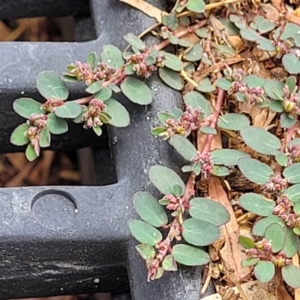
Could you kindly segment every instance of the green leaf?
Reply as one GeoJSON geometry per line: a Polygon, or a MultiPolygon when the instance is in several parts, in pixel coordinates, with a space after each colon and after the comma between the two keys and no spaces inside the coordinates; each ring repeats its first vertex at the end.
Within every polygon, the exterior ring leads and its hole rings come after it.
{"type": "Polygon", "coordinates": [[[226,91],[230,90],[232,86],[232,82],[227,79],[223,77],[218,79],[217,78],[216,84],[218,87],[226,91]]]}
{"type": "Polygon", "coordinates": [[[172,254],[177,262],[187,266],[199,266],[207,264],[210,260],[209,255],[204,251],[198,248],[189,245],[181,244],[176,244],[172,249],[172,254]]]}
{"type": "Polygon", "coordinates": [[[181,168],[181,169],[183,173],[192,172],[193,170],[193,166],[189,165],[186,165],[181,168]]]}
{"type": "Polygon", "coordinates": [[[289,90],[289,91],[291,94],[295,91],[296,83],[296,77],[294,76],[289,76],[286,81],[286,85],[288,86],[289,90]]]}
{"type": "Polygon", "coordinates": [[[179,185],[182,189],[182,193],[184,193],[185,189],[185,185],[181,178],[172,170],[166,167],[158,165],[156,165],[151,167],[149,173],[149,177],[151,181],[162,194],[171,194],[173,191],[175,185],[179,185]]]}
{"type": "Polygon", "coordinates": [[[292,184],[299,183],[300,183],[300,163],[295,163],[290,166],[286,168],[285,169],[283,172],[283,176],[287,179],[289,183],[294,183],[292,184]]]}
{"type": "Polygon", "coordinates": [[[178,20],[177,16],[173,13],[169,14],[171,15],[163,15],[162,18],[162,24],[168,27],[169,29],[174,30],[178,27],[178,20]]]}
{"type": "Polygon", "coordinates": [[[180,197],[183,193],[182,187],[176,184],[177,185],[174,185],[172,193],[174,195],[177,197],[180,197]]]}
{"type": "Polygon", "coordinates": [[[158,203],[158,200],[154,198],[151,194],[144,192],[139,192],[134,195],[133,201],[134,207],[137,213],[143,220],[156,227],[159,227],[163,225],[167,224],[168,220],[166,213],[162,206],[158,203]]]}
{"type": "Polygon", "coordinates": [[[129,221],[129,229],[131,233],[134,237],[137,240],[142,243],[149,244],[150,246],[154,246],[159,243],[162,239],[162,235],[161,235],[160,231],[159,231],[151,225],[143,221],[139,220],[131,220],[133,221],[129,221]]]}
{"type": "Polygon", "coordinates": [[[211,157],[215,165],[216,164],[221,164],[227,166],[232,166],[237,165],[238,160],[243,157],[249,157],[251,156],[247,153],[239,150],[231,149],[219,149],[211,152],[211,157]]]}
{"type": "Polygon", "coordinates": [[[287,53],[289,54],[285,54],[282,59],[282,63],[286,70],[291,74],[296,74],[300,73],[300,60],[296,55],[292,53],[287,53]]]}
{"type": "Polygon", "coordinates": [[[101,136],[102,134],[102,128],[98,125],[99,126],[94,126],[92,127],[94,132],[97,136],[101,136]]]}
{"type": "Polygon", "coordinates": [[[239,244],[240,244],[246,249],[256,248],[256,246],[253,240],[248,237],[240,235],[238,240],[239,244]]]}
{"type": "Polygon", "coordinates": [[[30,161],[30,162],[35,160],[38,156],[35,151],[32,145],[30,144],[29,143],[26,149],[25,154],[25,155],[28,161],[30,161]]]}
{"type": "Polygon", "coordinates": [[[283,91],[284,85],[282,82],[275,80],[271,79],[273,80],[265,80],[264,89],[266,94],[271,98],[277,100],[283,100],[283,91]]]}
{"type": "Polygon", "coordinates": [[[286,23],[284,30],[281,36],[280,37],[281,40],[283,41],[289,38],[293,38],[298,35],[299,35],[300,27],[300,26],[297,25],[292,23],[286,23]]]}
{"type": "Polygon", "coordinates": [[[184,59],[188,61],[193,62],[199,61],[202,57],[203,53],[203,48],[198,44],[196,44],[188,50],[186,52],[183,57],[184,59]]]}
{"type": "Polygon", "coordinates": [[[282,128],[289,128],[295,124],[297,120],[297,117],[294,117],[290,116],[290,114],[286,112],[285,112],[280,115],[280,124],[282,128]]]}
{"type": "Polygon", "coordinates": [[[13,103],[13,107],[14,111],[22,117],[27,119],[31,118],[30,117],[33,113],[40,114],[43,112],[41,103],[38,102],[30,98],[18,98],[20,99],[16,99],[13,103]]]}
{"type": "Polygon", "coordinates": [[[187,4],[186,6],[188,10],[199,13],[203,13],[205,10],[205,5],[206,5],[204,1],[202,0],[188,0],[187,4]]]}
{"type": "Polygon", "coordinates": [[[62,76],[62,80],[65,82],[69,82],[73,83],[78,81],[76,77],[69,74],[65,74],[62,76]]]}
{"type": "Polygon", "coordinates": [[[246,76],[243,81],[249,88],[259,87],[263,87],[265,83],[265,79],[260,77],[256,75],[251,74],[251,75],[246,76]]]}
{"type": "Polygon", "coordinates": [[[260,260],[257,258],[250,258],[242,260],[242,264],[241,262],[242,267],[244,267],[244,268],[252,266],[257,264],[260,260]]]}
{"type": "Polygon", "coordinates": [[[97,54],[94,52],[90,53],[87,57],[87,63],[90,67],[93,71],[95,67],[96,67],[97,61],[97,54]]]}
{"type": "Polygon", "coordinates": [[[155,257],[155,250],[153,246],[146,244],[138,244],[140,245],[136,245],[135,247],[138,252],[144,260],[148,260],[155,257]]]}
{"type": "Polygon", "coordinates": [[[230,173],[228,168],[221,166],[214,166],[213,169],[212,174],[215,176],[224,177],[229,175],[230,173]]]}
{"type": "Polygon", "coordinates": [[[281,250],[285,252],[287,256],[288,257],[290,258],[294,256],[294,254],[296,254],[298,248],[299,242],[299,238],[294,233],[292,229],[288,227],[287,227],[285,231],[285,237],[284,244],[281,250]]]}
{"type": "Polygon", "coordinates": [[[283,101],[279,100],[272,100],[270,103],[270,108],[272,111],[279,112],[279,113],[284,111],[283,105],[283,101]]]}
{"type": "Polygon", "coordinates": [[[37,79],[37,88],[40,93],[43,97],[47,99],[52,98],[58,100],[65,100],[68,98],[69,92],[67,87],[64,81],[57,75],[52,72],[46,71],[38,74],[37,79]]]}
{"type": "Polygon", "coordinates": [[[159,112],[158,115],[158,120],[163,124],[165,124],[166,121],[170,119],[173,119],[173,116],[169,113],[163,112],[159,112]]]}
{"type": "Polygon", "coordinates": [[[117,69],[121,68],[124,64],[122,53],[118,48],[112,45],[105,45],[101,54],[101,60],[109,66],[114,68],[117,69]]]}
{"type": "Polygon", "coordinates": [[[151,91],[147,85],[141,81],[137,79],[130,77],[126,77],[125,79],[120,86],[122,91],[127,98],[133,102],[138,104],[145,105],[150,104],[152,101],[152,95],[151,91]]]}
{"type": "Polygon", "coordinates": [[[47,127],[52,134],[62,134],[68,131],[68,126],[67,122],[63,119],[57,117],[54,113],[51,113],[46,116],[48,116],[47,123],[47,127]]]}
{"type": "Polygon", "coordinates": [[[290,187],[286,190],[285,189],[284,195],[288,197],[291,202],[295,203],[299,201],[300,201],[300,184],[296,184],[290,187]]]}
{"type": "Polygon", "coordinates": [[[273,263],[269,261],[260,261],[254,268],[254,274],[257,279],[263,283],[269,282],[274,276],[275,274],[275,267],[273,263]]]}
{"type": "Polygon", "coordinates": [[[195,89],[201,92],[208,93],[214,92],[215,91],[215,87],[211,84],[210,79],[207,77],[205,78],[199,82],[199,84],[197,88],[195,89]]]}
{"type": "Polygon", "coordinates": [[[184,101],[186,105],[186,106],[190,106],[194,109],[201,108],[204,112],[205,116],[209,116],[211,113],[211,108],[209,103],[204,96],[200,93],[194,91],[186,93],[183,97],[184,101]]]}
{"type": "Polygon", "coordinates": [[[175,71],[180,71],[182,70],[184,65],[183,64],[182,62],[176,55],[162,51],[161,50],[161,55],[163,58],[163,62],[162,60],[163,65],[175,71]]]}
{"type": "Polygon", "coordinates": [[[170,139],[170,143],[183,158],[189,161],[193,161],[191,160],[195,157],[198,152],[194,145],[190,142],[187,138],[180,135],[175,135],[170,139]]]}
{"type": "Polygon", "coordinates": [[[267,165],[257,160],[251,158],[245,157],[247,158],[240,158],[238,162],[238,166],[240,170],[246,178],[253,182],[257,184],[263,185],[267,183],[269,179],[274,173],[272,169],[267,165]]]}
{"type": "Polygon", "coordinates": [[[256,17],[255,16],[255,20],[257,18],[262,18],[261,22],[259,22],[258,27],[257,25],[258,31],[262,34],[264,34],[271,31],[275,28],[275,24],[272,22],[260,16],[256,17]]]}
{"type": "Polygon", "coordinates": [[[270,40],[266,38],[262,37],[261,37],[255,42],[258,44],[257,48],[263,50],[271,52],[271,51],[275,51],[276,48],[275,47],[273,41],[270,40]]]}
{"type": "Polygon", "coordinates": [[[10,140],[11,143],[17,146],[21,146],[25,145],[29,143],[29,140],[26,134],[26,133],[30,126],[26,123],[24,123],[15,128],[11,135],[10,140]]]}
{"type": "Polygon", "coordinates": [[[142,40],[132,33],[128,33],[128,34],[124,36],[124,39],[132,46],[138,49],[139,50],[144,50],[146,46],[145,45],[145,44],[142,40]]]}
{"type": "Polygon", "coordinates": [[[51,138],[51,136],[49,130],[47,128],[43,128],[41,131],[39,138],[39,144],[41,148],[45,148],[50,146],[51,138]]]}
{"type": "Polygon", "coordinates": [[[107,106],[105,113],[106,112],[111,118],[108,123],[116,127],[127,127],[130,123],[130,117],[128,112],[124,106],[122,104],[115,100],[111,98],[104,102],[107,106]]]}
{"type": "Polygon", "coordinates": [[[114,93],[119,93],[121,90],[117,85],[113,83],[109,83],[107,86],[107,88],[111,89],[114,93]]]}
{"type": "Polygon", "coordinates": [[[283,266],[281,272],[282,272],[282,276],[284,280],[290,287],[295,288],[295,289],[300,287],[300,269],[297,267],[293,265],[283,266]]]}
{"type": "Polygon", "coordinates": [[[103,81],[101,80],[102,81],[97,81],[91,84],[87,87],[85,91],[88,93],[93,94],[97,93],[97,92],[101,91],[102,87],[102,85],[103,81]]]}
{"type": "Polygon", "coordinates": [[[203,38],[207,38],[208,34],[208,32],[209,32],[207,27],[203,28],[201,28],[194,31],[196,32],[194,32],[198,37],[203,38]]]}
{"type": "Polygon", "coordinates": [[[219,228],[211,223],[197,219],[193,218],[188,218],[190,219],[185,220],[182,225],[182,235],[185,240],[190,244],[197,246],[204,246],[212,244],[212,243],[220,237],[220,232],[219,228]]]}
{"type": "Polygon", "coordinates": [[[54,112],[57,117],[62,118],[70,118],[72,119],[77,117],[81,112],[81,107],[78,103],[74,102],[66,102],[65,104],[60,106],[56,108],[55,112],[54,112]]]}
{"type": "Polygon", "coordinates": [[[112,94],[112,90],[109,88],[102,88],[101,90],[94,95],[94,98],[104,101],[105,101],[111,98],[112,94]]]}
{"type": "Polygon", "coordinates": [[[264,237],[272,243],[272,252],[274,253],[279,252],[282,248],[284,244],[285,236],[285,229],[287,228],[283,228],[280,224],[274,223],[272,223],[266,228],[264,237]]]}
{"type": "Polygon", "coordinates": [[[216,129],[209,126],[201,126],[200,129],[201,132],[205,134],[209,134],[207,135],[213,134],[213,135],[217,134],[217,130],[216,129]]]}
{"type": "Polygon", "coordinates": [[[240,133],[245,143],[254,150],[258,152],[259,153],[264,154],[271,155],[274,150],[279,150],[281,147],[281,142],[276,136],[261,128],[256,127],[252,126],[248,126],[241,129],[240,133]]]}
{"type": "Polygon", "coordinates": [[[176,90],[180,90],[184,87],[184,83],[182,79],[178,73],[174,71],[167,68],[159,68],[159,75],[163,82],[167,84],[167,85],[176,90]]]}
{"type": "Polygon", "coordinates": [[[247,194],[243,194],[239,199],[239,202],[241,206],[242,207],[246,210],[254,213],[255,214],[262,216],[268,216],[272,214],[275,206],[275,202],[272,200],[266,198],[262,195],[261,194],[249,193],[245,193],[247,194]]]}
{"type": "Polygon", "coordinates": [[[200,197],[201,198],[195,198],[190,201],[190,206],[189,213],[193,218],[208,222],[213,224],[216,226],[220,226],[228,222],[230,219],[229,213],[225,207],[217,202],[209,199],[200,197]]]}
{"type": "Polygon", "coordinates": [[[282,227],[286,226],[285,225],[283,221],[280,217],[273,215],[271,215],[267,217],[260,220],[254,224],[252,231],[253,234],[257,236],[264,236],[266,228],[271,224],[276,223],[280,225],[282,227]]]}
{"type": "Polygon", "coordinates": [[[170,255],[167,255],[163,261],[162,264],[163,269],[166,271],[177,271],[177,267],[176,262],[174,256],[170,255]]]}
{"type": "Polygon", "coordinates": [[[232,130],[240,130],[245,127],[249,126],[250,122],[250,120],[244,115],[236,113],[227,113],[227,114],[220,116],[218,120],[218,127],[221,128],[232,130]]]}
{"type": "Polygon", "coordinates": [[[277,153],[275,158],[277,162],[280,166],[282,166],[286,167],[288,163],[288,159],[287,155],[283,154],[285,153],[280,152],[278,153],[277,153]]]}
{"type": "Polygon", "coordinates": [[[260,38],[260,36],[257,32],[252,29],[248,28],[245,28],[240,30],[240,35],[241,35],[243,39],[254,42],[260,38]]]}

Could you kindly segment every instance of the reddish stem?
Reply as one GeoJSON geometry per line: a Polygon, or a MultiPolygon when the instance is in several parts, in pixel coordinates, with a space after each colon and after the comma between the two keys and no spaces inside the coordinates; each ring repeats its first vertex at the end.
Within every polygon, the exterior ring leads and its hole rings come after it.
{"type": "MultiPolygon", "coordinates": [[[[201,28],[207,24],[207,20],[204,20],[200,21],[196,24],[184,30],[174,34],[177,38],[180,38],[188,34],[188,33],[196,31],[196,30],[201,28]]],[[[170,44],[170,41],[168,40],[166,40],[162,42],[154,47],[155,49],[160,50],[164,49],[164,48],[170,44]]]]}
{"type": "MultiPolygon", "coordinates": [[[[215,129],[217,124],[224,98],[225,94],[224,90],[219,88],[217,97],[217,101],[215,111],[213,115],[213,118],[211,122],[210,127],[215,129]]],[[[214,136],[214,135],[211,134],[207,136],[204,147],[202,150],[202,155],[210,150],[211,143],[214,136]]]]}

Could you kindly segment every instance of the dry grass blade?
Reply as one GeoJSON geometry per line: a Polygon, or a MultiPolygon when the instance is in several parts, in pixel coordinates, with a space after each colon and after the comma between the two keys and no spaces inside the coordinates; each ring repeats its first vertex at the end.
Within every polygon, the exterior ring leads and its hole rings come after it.
{"type": "Polygon", "coordinates": [[[162,15],[167,13],[150,4],[145,1],[141,0],[119,0],[119,1],[127,4],[141,11],[147,15],[152,18],[154,18],[158,21],[157,22],[161,23],[162,15]]]}

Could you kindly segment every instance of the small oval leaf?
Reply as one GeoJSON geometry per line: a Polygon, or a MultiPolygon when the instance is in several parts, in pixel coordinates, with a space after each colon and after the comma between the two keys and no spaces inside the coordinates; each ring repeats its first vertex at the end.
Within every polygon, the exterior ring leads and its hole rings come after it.
{"type": "Polygon", "coordinates": [[[265,239],[269,240],[272,244],[272,252],[274,253],[279,252],[282,248],[284,244],[285,236],[285,228],[282,228],[282,226],[276,223],[272,223],[266,228],[265,235],[265,239]]]}
{"type": "Polygon", "coordinates": [[[272,214],[275,206],[275,202],[273,200],[267,199],[262,195],[260,194],[250,193],[246,193],[239,198],[239,202],[241,206],[242,207],[246,210],[252,212],[257,215],[264,216],[268,216],[272,214]]]}
{"type": "Polygon", "coordinates": [[[172,249],[172,254],[177,262],[187,266],[199,266],[207,264],[210,260],[209,255],[204,251],[195,247],[187,245],[181,244],[177,244],[179,245],[175,245],[172,249]]]}
{"type": "Polygon", "coordinates": [[[159,227],[163,225],[167,224],[168,220],[166,213],[164,209],[152,195],[146,192],[139,192],[134,195],[133,201],[134,207],[137,213],[143,220],[156,227],[159,227]]]}
{"type": "Polygon", "coordinates": [[[216,240],[218,239],[220,235],[220,231],[218,227],[217,227],[211,223],[193,218],[192,218],[185,220],[182,225],[182,231],[183,229],[182,235],[185,240],[190,244],[197,246],[205,246],[211,244],[216,240]]]}
{"type": "Polygon", "coordinates": [[[149,244],[150,246],[154,246],[162,240],[162,236],[160,232],[155,228],[151,225],[143,221],[139,220],[131,220],[133,221],[129,221],[129,228],[131,233],[134,237],[137,240],[142,243],[149,244]]]}
{"type": "Polygon", "coordinates": [[[254,268],[254,274],[257,279],[263,283],[270,281],[274,276],[275,274],[275,267],[273,263],[269,261],[260,261],[254,268]]]}
{"type": "Polygon", "coordinates": [[[247,126],[249,126],[250,122],[250,121],[245,115],[234,113],[229,113],[219,117],[218,122],[218,127],[220,128],[232,130],[236,130],[238,131],[247,126]]]}
{"type": "Polygon", "coordinates": [[[284,169],[283,174],[283,176],[287,179],[289,183],[294,183],[292,184],[299,183],[300,183],[300,163],[295,163],[290,166],[284,169]]]}
{"type": "Polygon", "coordinates": [[[244,157],[238,160],[238,166],[240,170],[246,178],[253,182],[257,184],[263,185],[267,183],[269,179],[274,173],[272,169],[267,165],[255,159],[250,158],[246,157],[244,157]]]}

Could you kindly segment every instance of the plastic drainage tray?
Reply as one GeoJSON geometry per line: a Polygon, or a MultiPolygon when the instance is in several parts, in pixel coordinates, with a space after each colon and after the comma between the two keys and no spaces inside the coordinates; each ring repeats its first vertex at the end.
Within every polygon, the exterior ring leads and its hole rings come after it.
{"type": "MultiPolygon", "coordinates": [[[[198,300],[201,283],[201,268],[181,269],[180,272],[166,274],[162,279],[150,283],[146,282],[146,270],[144,262],[139,256],[134,247],[136,243],[129,234],[127,223],[129,219],[136,218],[132,205],[133,193],[142,190],[153,190],[148,178],[148,170],[153,164],[161,163],[176,170],[179,158],[167,144],[156,139],[150,134],[150,129],[155,123],[158,110],[165,110],[181,103],[180,96],[164,86],[156,77],[148,82],[153,91],[154,103],[147,107],[138,106],[120,98],[131,114],[131,123],[129,127],[122,129],[109,128],[109,138],[112,142],[111,152],[116,165],[117,183],[104,186],[36,187],[0,189],[0,299],[101,292],[117,292],[130,291],[133,300],[198,300]]],[[[10,133],[22,121],[12,111],[12,101],[19,97],[38,96],[35,86],[35,80],[38,73],[44,70],[52,70],[62,75],[67,64],[79,60],[84,60],[89,52],[94,51],[100,52],[103,45],[112,44],[124,48],[126,44],[122,37],[128,32],[139,33],[155,22],[140,12],[114,0],[93,0],[90,4],[98,39],[89,42],[77,43],[58,43],[6,42],[0,43],[1,71],[0,84],[1,94],[0,126],[1,130],[0,138],[1,152],[17,151],[9,142],[10,133]]],[[[0,18],[30,17],[44,15],[60,16],[80,13],[88,8],[88,2],[79,0],[16,0],[12,1],[0,0],[0,18]]],[[[93,145],[102,140],[82,129],[73,129],[65,136],[59,136],[53,141],[52,149],[63,148],[74,149],[93,145]]],[[[83,89],[76,85],[71,91],[71,96],[75,98],[83,89]]],[[[101,159],[96,159],[96,172],[101,172],[101,159]]],[[[152,4],[160,7],[162,0],[154,0],[152,4]]]]}

